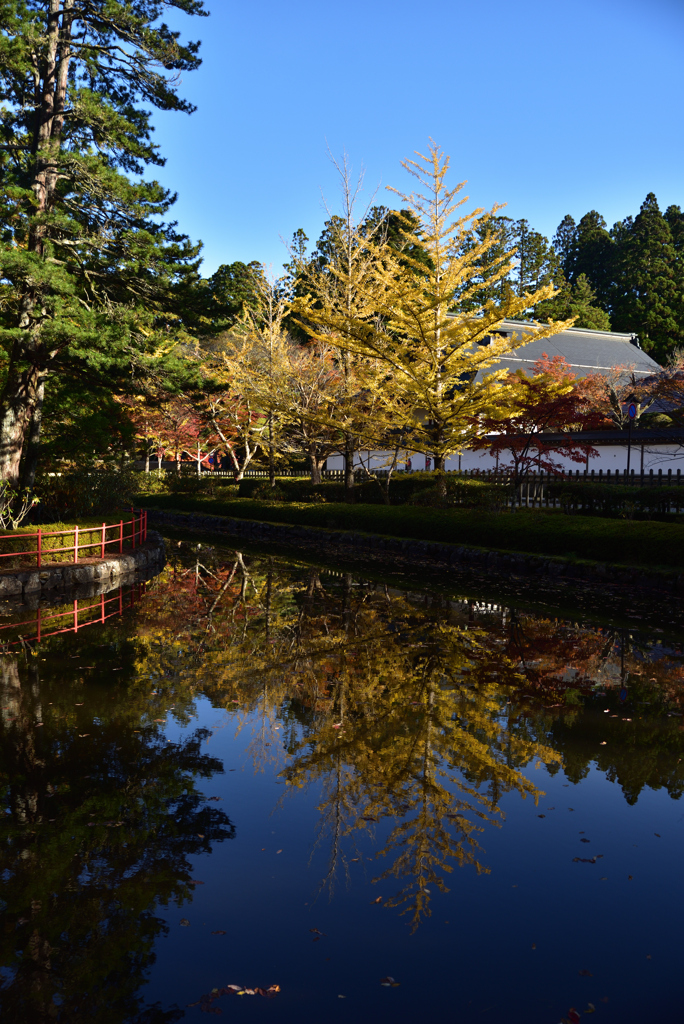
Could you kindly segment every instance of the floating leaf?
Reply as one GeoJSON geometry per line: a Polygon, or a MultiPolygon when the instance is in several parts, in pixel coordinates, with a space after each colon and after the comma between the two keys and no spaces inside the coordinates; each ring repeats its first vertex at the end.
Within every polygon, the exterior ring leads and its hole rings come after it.
{"type": "Polygon", "coordinates": [[[212,935],[225,935],[227,931],[223,930],[216,930],[211,932],[212,935]]]}
{"type": "Polygon", "coordinates": [[[186,918],[181,918],[180,923],[180,925],[185,927],[190,925],[190,921],[186,918]]]}
{"type": "Polygon", "coordinates": [[[545,818],[546,815],[544,814],[539,814],[538,817],[541,818],[545,818]]]}
{"type": "Polygon", "coordinates": [[[593,977],[593,973],[586,969],[582,969],[578,972],[580,976],[584,976],[593,977]]]}
{"type": "Polygon", "coordinates": [[[380,896],[370,902],[372,903],[370,904],[377,904],[381,903],[383,898],[380,896]]]}

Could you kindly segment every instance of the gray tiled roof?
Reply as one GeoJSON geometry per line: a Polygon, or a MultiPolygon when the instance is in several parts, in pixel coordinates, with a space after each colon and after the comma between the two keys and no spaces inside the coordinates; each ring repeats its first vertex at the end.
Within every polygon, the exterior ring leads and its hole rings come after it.
{"type": "MultiPolygon", "coordinates": [[[[633,335],[579,328],[570,328],[552,337],[530,342],[513,351],[502,358],[499,364],[491,369],[510,368],[511,372],[521,368],[530,374],[535,361],[545,353],[550,357],[562,355],[579,378],[593,372],[603,372],[617,366],[633,367],[636,377],[645,376],[656,372],[660,366],[633,342],[633,335]]],[[[510,333],[519,335],[524,332],[525,323],[505,321],[497,333],[510,333]]]]}

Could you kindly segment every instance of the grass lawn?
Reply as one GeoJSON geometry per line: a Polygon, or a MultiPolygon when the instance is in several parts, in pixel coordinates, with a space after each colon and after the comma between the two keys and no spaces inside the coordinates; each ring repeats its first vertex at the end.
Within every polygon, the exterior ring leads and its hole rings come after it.
{"type": "Polygon", "coordinates": [[[138,496],[137,502],[143,507],[332,529],[348,530],[421,540],[473,545],[489,548],[672,570],[684,570],[684,528],[681,524],[549,514],[544,511],[522,510],[515,512],[489,513],[480,511],[363,504],[349,505],[338,503],[284,503],[245,499],[226,500],[176,495],[138,496]]]}

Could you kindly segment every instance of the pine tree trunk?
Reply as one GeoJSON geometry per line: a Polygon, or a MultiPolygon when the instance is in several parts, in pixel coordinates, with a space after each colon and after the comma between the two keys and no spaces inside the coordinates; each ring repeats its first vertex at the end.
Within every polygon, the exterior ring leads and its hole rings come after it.
{"type": "Polygon", "coordinates": [[[355,498],[354,460],[355,448],[354,439],[351,434],[345,434],[344,462],[345,476],[345,502],[354,504],[355,498]]]}
{"type": "Polygon", "coordinates": [[[22,370],[20,366],[30,356],[22,342],[16,342],[13,348],[7,379],[0,400],[0,479],[13,487],[19,487],[21,459],[33,409],[36,407],[39,389],[43,379],[39,368],[31,361],[28,367],[22,370]]]}
{"type": "Polygon", "coordinates": [[[35,390],[35,401],[31,413],[26,446],[21,472],[21,487],[33,490],[40,451],[40,444],[45,384],[45,380],[42,375],[35,390]]]}

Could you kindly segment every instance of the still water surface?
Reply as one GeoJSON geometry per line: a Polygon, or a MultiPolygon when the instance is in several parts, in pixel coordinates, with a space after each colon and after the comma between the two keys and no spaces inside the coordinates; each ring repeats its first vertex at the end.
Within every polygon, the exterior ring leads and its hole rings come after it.
{"type": "Polygon", "coordinates": [[[254,554],[173,541],[171,563],[122,616],[72,634],[6,647],[0,662],[2,692],[1,953],[0,1000],[3,1021],[138,1024],[205,1020],[218,1012],[244,1020],[341,1022],[439,1020],[553,1024],[595,1012],[595,1022],[684,1021],[681,977],[684,813],[683,633],[558,613],[420,587],[254,554]]]}

